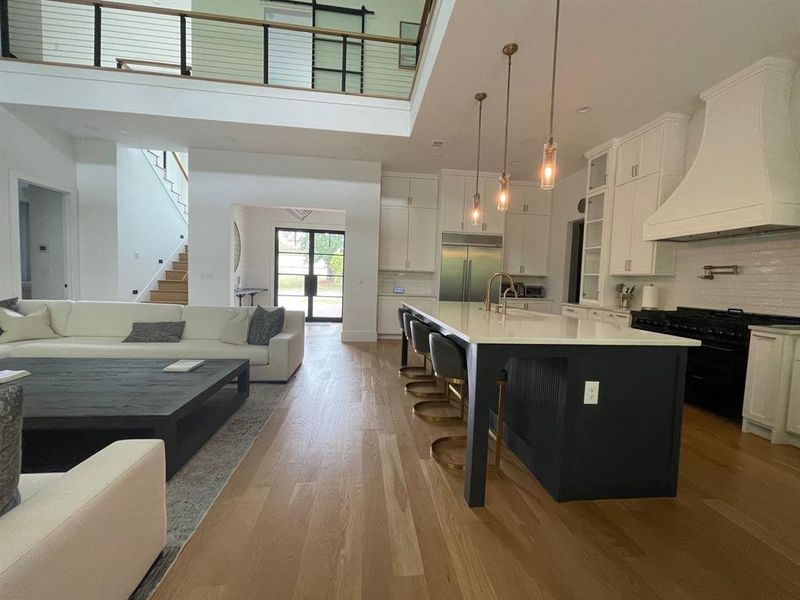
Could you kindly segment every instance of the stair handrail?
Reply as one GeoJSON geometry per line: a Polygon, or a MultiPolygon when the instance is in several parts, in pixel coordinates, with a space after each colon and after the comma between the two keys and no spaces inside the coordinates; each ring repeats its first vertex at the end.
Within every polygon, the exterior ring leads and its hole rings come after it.
{"type": "Polygon", "coordinates": [[[189,181],[189,176],[187,171],[177,153],[173,151],[170,151],[175,161],[178,166],[180,171],[187,182],[189,181]]]}
{"type": "Polygon", "coordinates": [[[228,23],[254,26],[298,32],[349,38],[408,46],[416,45],[416,41],[397,37],[364,33],[295,24],[202,12],[130,4],[104,0],[49,0],[64,4],[80,5],[145,13],[183,17],[228,23]]]}

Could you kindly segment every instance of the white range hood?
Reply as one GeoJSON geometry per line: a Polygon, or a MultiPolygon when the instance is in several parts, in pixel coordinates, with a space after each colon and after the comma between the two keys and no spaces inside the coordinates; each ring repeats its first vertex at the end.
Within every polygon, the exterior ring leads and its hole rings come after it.
{"type": "Polygon", "coordinates": [[[766,58],[704,92],[701,97],[706,103],[705,125],[697,157],[683,180],[672,194],[644,224],[644,239],[650,241],[664,240],[687,241],[800,228],[800,162],[793,143],[790,122],[790,96],[792,77],[796,69],[795,63],[789,59],[766,58]]]}

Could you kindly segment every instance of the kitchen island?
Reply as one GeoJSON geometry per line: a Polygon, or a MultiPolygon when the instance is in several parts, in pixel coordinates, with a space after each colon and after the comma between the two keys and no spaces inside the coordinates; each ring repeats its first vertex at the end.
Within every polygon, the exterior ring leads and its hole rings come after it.
{"type": "MultiPolygon", "coordinates": [[[[426,324],[451,339],[466,352],[469,400],[464,496],[469,507],[484,506],[489,426],[496,421],[497,379],[506,371],[508,377],[504,441],[557,501],[662,496],[676,495],[687,348],[701,344],[695,340],[638,330],[622,326],[558,315],[508,309],[507,315],[485,310],[482,303],[439,302],[422,310],[409,303],[403,305],[426,324]],[[596,399],[586,395],[586,382],[596,382],[599,387],[596,399]]],[[[401,363],[407,363],[407,344],[403,341],[401,363]]]]}

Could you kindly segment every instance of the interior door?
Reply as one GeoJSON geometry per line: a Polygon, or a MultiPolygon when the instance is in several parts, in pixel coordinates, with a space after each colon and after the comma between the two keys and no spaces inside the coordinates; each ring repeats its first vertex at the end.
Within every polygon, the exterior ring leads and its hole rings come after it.
{"type": "Polygon", "coordinates": [[[290,310],[304,311],[307,321],[325,321],[340,322],[342,318],[345,233],[336,231],[322,231],[299,229],[277,228],[275,239],[275,304],[290,310]]]}
{"type": "MultiPolygon", "coordinates": [[[[268,79],[270,84],[287,86],[308,89],[312,88],[313,41],[310,33],[270,28],[268,36],[268,79]]],[[[313,23],[313,15],[311,6],[271,6],[265,9],[265,19],[269,21],[312,27],[313,23]]]]}
{"type": "Polygon", "coordinates": [[[627,262],[630,257],[630,250],[633,207],[636,182],[630,182],[622,186],[618,186],[615,191],[610,248],[610,258],[609,269],[611,274],[626,274],[626,268],[627,262]]]}

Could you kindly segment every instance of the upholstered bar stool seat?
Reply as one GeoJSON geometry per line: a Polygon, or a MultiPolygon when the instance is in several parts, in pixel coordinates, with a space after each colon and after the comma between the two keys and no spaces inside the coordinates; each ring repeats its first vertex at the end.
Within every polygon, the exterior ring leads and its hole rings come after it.
{"type": "MultiPolygon", "coordinates": [[[[430,381],[433,379],[428,373],[426,360],[424,358],[423,366],[402,366],[399,368],[398,375],[405,378],[418,380],[422,379],[430,381]]],[[[406,339],[407,343],[411,344],[411,332],[410,321],[414,318],[409,310],[402,307],[398,309],[398,317],[402,334],[406,339]]]]}
{"type": "MultiPolygon", "coordinates": [[[[457,393],[461,403],[461,414],[458,420],[463,420],[464,414],[464,402],[466,397],[467,369],[465,356],[458,346],[440,334],[433,332],[430,336],[429,342],[431,354],[431,359],[435,375],[446,382],[448,392],[453,391],[452,386],[458,386],[457,393]]],[[[456,435],[439,437],[431,443],[430,452],[432,458],[440,465],[451,470],[464,470],[464,461],[451,458],[455,453],[463,457],[466,447],[467,435],[456,435]]],[[[497,381],[499,394],[498,401],[498,420],[497,431],[489,433],[495,441],[494,466],[499,468],[502,449],[502,435],[506,381],[506,375],[504,371],[502,376],[497,381]]]]}
{"type": "MultiPolygon", "coordinates": [[[[426,366],[430,361],[430,348],[428,338],[432,330],[419,320],[411,317],[410,324],[412,345],[414,352],[423,357],[423,362],[426,366]]],[[[419,397],[441,399],[445,398],[443,387],[436,376],[432,374],[428,380],[419,380],[410,382],[405,385],[405,390],[412,395],[419,397]]]]}

